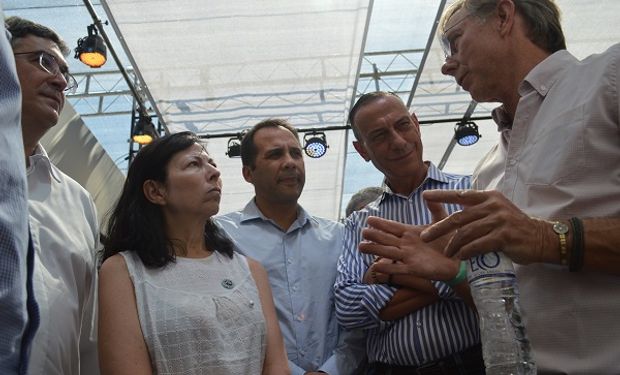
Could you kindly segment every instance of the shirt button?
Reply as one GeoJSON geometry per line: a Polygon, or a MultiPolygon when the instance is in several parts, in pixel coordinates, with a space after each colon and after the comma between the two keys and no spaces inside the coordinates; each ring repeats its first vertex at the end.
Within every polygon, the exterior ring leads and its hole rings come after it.
{"type": "Polygon", "coordinates": [[[418,328],[421,328],[422,324],[419,320],[418,322],[417,320],[416,325],[418,328]]]}
{"type": "Polygon", "coordinates": [[[288,259],[287,262],[288,264],[292,264],[293,263],[292,259],[288,259]]]}

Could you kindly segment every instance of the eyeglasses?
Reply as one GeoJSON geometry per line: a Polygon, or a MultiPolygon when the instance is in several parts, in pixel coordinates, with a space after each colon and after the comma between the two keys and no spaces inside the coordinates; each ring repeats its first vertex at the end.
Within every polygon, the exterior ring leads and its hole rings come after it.
{"type": "Polygon", "coordinates": [[[451,30],[461,23],[472,14],[467,14],[457,21],[451,26],[445,30],[443,32],[440,36],[440,43],[446,59],[447,59],[457,52],[456,48],[452,44],[455,40],[451,41],[447,36],[449,31],[451,30]]]}
{"type": "Polygon", "coordinates": [[[76,79],[67,71],[62,71],[62,70],[56,58],[51,54],[47,52],[43,51],[33,51],[31,52],[26,52],[14,53],[14,56],[25,55],[33,55],[38,54],[38,62],[41,68],[48,73],[54,76],[60,74],[64,78],[67,85],[63,91],[73,94],[76,92],[78,85],[76,79]]]}

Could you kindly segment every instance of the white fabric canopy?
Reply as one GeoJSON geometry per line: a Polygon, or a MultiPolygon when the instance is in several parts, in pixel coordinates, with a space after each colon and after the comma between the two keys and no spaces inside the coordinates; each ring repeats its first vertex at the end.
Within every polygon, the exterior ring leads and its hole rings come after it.
{"type": "MultiPolygon", "coordinates": [[[[406,102],[419,70],[419,81],[411,104],[421,120],[452,119],[456,121],[423,126],[424,157],[438,164],[451,139],[455,122],[463,116],[471,101],[470,96],[457,87],[453,79],[439,73],[443,57],[436,38],[430,34],[442,0],[384,0],[378,1],[342,0],[241,0],[237,1],[195,0],[110,0],[102,2],[103,7],[93,0],[100,19],[113,21],[105,28],[125,67],[131,59],[143,78],[156,109],[173,131],[186,129],[209,134],[237,133],[268,117],[285,117],[300,129],[344,125],[355,87],[358,68],[361,74],[356,94],[377,88],[399,92],[406,102]],[[425,63],[421,65],[429,40],[431,41],[425,63]],[[122,42],[117,41],[112,26],[116,27],[122,42]],[[380,77],[373,76],[374,67],[380,77]]],[[[306,158],[307,182],[300,202],[313,213],[333,219],[339,218],[339,210],[360,187],[380,184],[382,177],[371,164],[360,160],[343,131],[326,132],[330,149],[322,159],[306,158]]],[[[601,51],[620,40],[620,0],[555,0],[562,12],[568,49],[579,58],[601,51]]],[[[50,26],[59,32],[70,45],[84,34],[92,20],[80,0],[3,0],[5,14],[26,17],[50,26]]],[[[225,157],[227,137],[208,140],[208,149],[219,164],[225,185],[221,212],[240,209],[253,194],[252,186],[242,180],[240,160],[225,157]]],[[[122,165],[127,152],[130,116],[114,115],[83,119],[115,160],[122,165]]],[[[493,122],[478,122],[482,138],[475,146],[455,147],[444,169],[449,172],[471,173],[477,162],[498,138],[493,122]]],[[[106,111],[131,110],[130,100],[118,100],[104,89],[100,101],[81,93],[90,85],[90,92],[100,90],[95,82],[80,81],[78,95],[68,98],[80,115],[98,108],[106,111]]],[[[487,115],[496,104],[486,103],[477,105],[474,116],[487,115]]],[[[68,58],[73,73],[91,71],[73,58],[68,58]]],[[[117,70],[110,57],[108,63],[96,72],[117,70]]],[[[110,92],[119,88],[110,83],[110,92]]]]}
{"type": "MultiPolygon", "coordinates": [[[[369,7],[369,0],[329,1],[322,0],[308,1],[273,0],[269,1],[240,0],[234,1],[197,0],[165,1],[108,0],[103,3],[118,29],[161,116],[172,132],[188,130],[201,134],[214,135],[241,131],[266,118],[276,117],[288,119],[296,128],[321,128],[327,126],[344,126],[354,89],[369,7]]],[[[343,132],[329,132],[329,153],[319,161],[307,160],[307,182],[301,202],[317,215],[335,218],[338,214],[343,169],[344,141],[343,132]]],[[[240,160],[224,158],[227,139],[210,139],[208,148],[220,166],[225,186],[221,212],[239,209],[253,194],[252,186],[242,180],[240,160]]]]}

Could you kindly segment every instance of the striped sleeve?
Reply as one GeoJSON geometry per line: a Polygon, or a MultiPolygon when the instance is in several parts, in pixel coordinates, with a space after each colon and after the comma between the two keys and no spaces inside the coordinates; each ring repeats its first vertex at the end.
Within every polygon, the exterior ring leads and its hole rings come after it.
{"type": "MultiPolygon", "coordinates": [[[[373,328],[380,328],[391,324],[379,319],[379,312],[391,299],[396,289],[384,285],[366,284],[362,282],[363,277],[373,260],[372,256],[359,252],[358,245],[361,239],[361,229],[365,226],[366,218],[350,218],[345,225],[344,250],[338,261],[338,274],[335,285],[336,312],[339,323],[343,326],[349,328],[360,328],[364,329],[373,328]]],[[[360,216],[360,212],[353,215],[360,216]]]]}

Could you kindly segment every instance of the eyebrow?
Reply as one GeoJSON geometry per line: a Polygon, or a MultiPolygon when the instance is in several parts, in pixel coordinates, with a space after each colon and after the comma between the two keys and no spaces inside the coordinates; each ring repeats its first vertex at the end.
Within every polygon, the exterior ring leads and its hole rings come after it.
{"type": "MultiPolygon", "coordinates": [[[[265,155],[270,155],[279,152],[284,152],[286,146],[276,146],[274,147],[269,149],[265,151],[265,155]]],[[[291,150],[297,150],[301,151],[302,148],[300,146],[294,145],[296,146],[289,146],[288,148],[291,150]]]]}
{"type": "Polygon", "coordinates": [[[205,158],[209,161],[210,161],[214,160],[212,158],[208,153],[204,152],[193,152],[188,155],[188,157],[201,159],[205,158]],[[206,156],[203,156],[204,155],[206,156]]]}
{"type": "Polygon", "coordinates": [[[50,51],[46,50],[40,50],[37,52],[42,52],[47,54],[53,58],[56,62],[58,64],[59,68],[62,73],[68,73],[69,71],[69,66],[64,61],[64,59],[59,59],[55,54],[50,51]]]}
{"type": "Polygon", "coordinates": [[[285,147],[279,146],[277,146],[266,150],[264,154],[266,155],[270,155],[278,152],[282,152],[284,148],[285,147]]]}
{"type": "Polygon", "coordinates": [[[367,136],[370,138],[371,137],[378,135],[387,131],[384,126],[373,130],[369,132],[367,136]]]}
{"type": "Polygon", "coordinates": [[[405,120],[407,121],[411,121],[410,115],[403,115],[403,116],[395,121],[395,123],[399,123],[405,120]]]}

